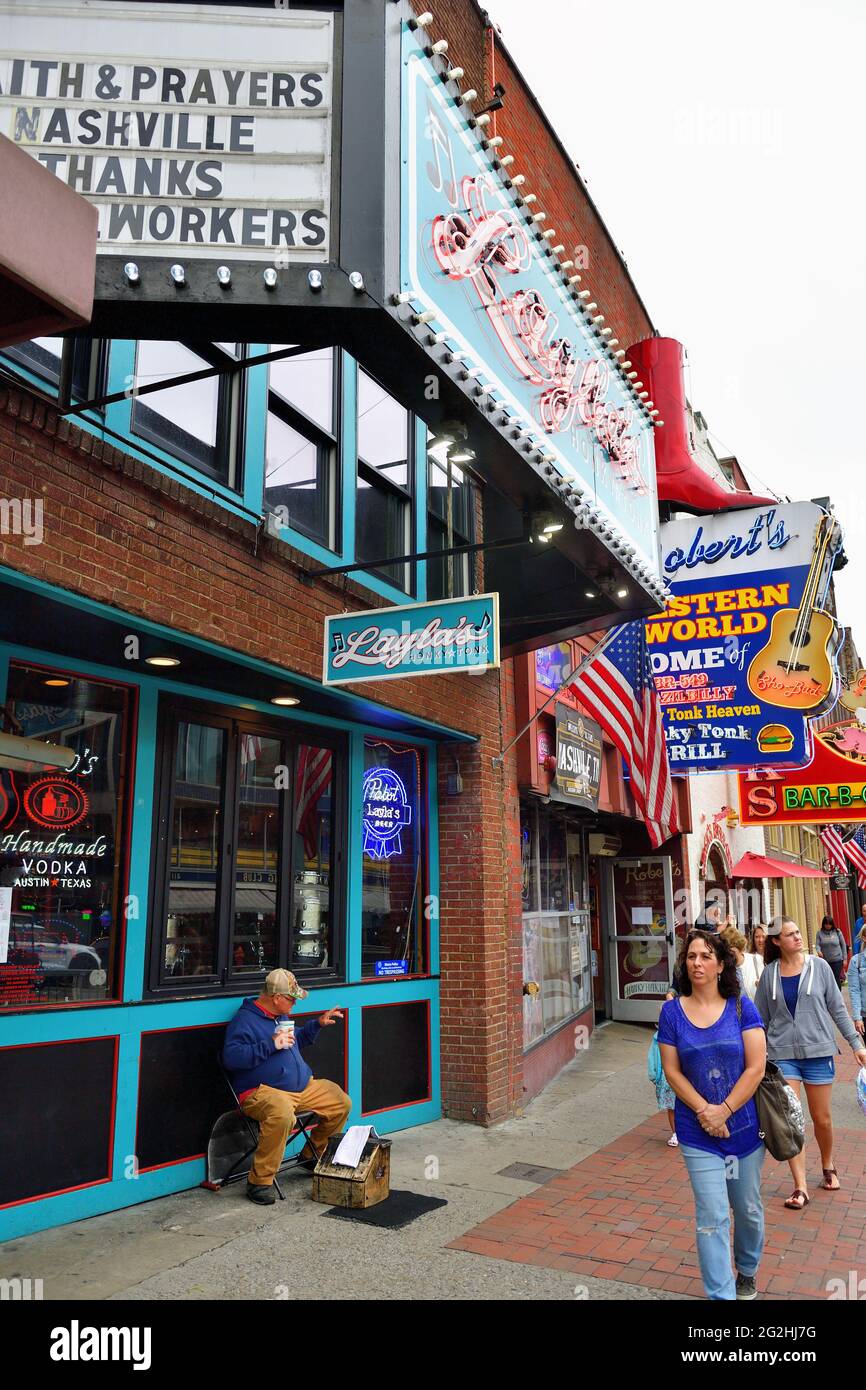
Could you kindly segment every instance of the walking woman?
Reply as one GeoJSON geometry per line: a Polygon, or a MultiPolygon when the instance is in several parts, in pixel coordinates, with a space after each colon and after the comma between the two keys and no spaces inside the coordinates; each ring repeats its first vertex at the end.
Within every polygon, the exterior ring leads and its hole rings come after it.
{"type": "MultiPolygon", "coordinates": [[[[768,1056],[781,1070],[788,1084],[799,1098],[801,1084],[805,1086],[806,1098],[820,1151],[823,1176],[822,1189],[838,1191],[840,1183],[833,1159],[833,1136],[831,1105],[837,1047],[833,1023],[848,1042],[862,1067],[866,1062],[863,1042],[849,1015],[828,961],[806,953],[799,927],[790,917],[782,916],[770,925],[764,954],[765,966],[754,1002],[767,1030],[768,1056]]],[[[784,1206],[801,1211],[810,1200],[806,1177],[805,1150],[789,1161],[795,1187],[784,1206]]]]}
{"type": "Polygon", "coordinates": [[[848,957],[848,947],[844,936],[834,922],[832,917],[824,916],[816,940],[816,954],[829,964],[837,984],[841,988],[843,973],[848,957]]]}
{"type": "Polygon", "coordinates": [[[763,962],[763,955],[766,938],[766,927],[762,922],[754,926],[751,933],[750,953],[758,957],[761,962],[763,962]]]}
{"type": "Polygon", "coordinates": [[[760,1017],[749,998],[740,998],[734,957],[726,941],[719,934],[696,930],[688,934],[680,955],[681,996],[662,1005],[658,1037],[665,1077],[676,1096],[675,1125],[695,1199],[697,1250],[706,1296],[714,1300],[754,1299],[757,1295],[755,1280],[763,1248],[764,1218],[759,1188],[764,1152],[753,1096],[765,1072],[766,1044],[760,1017]],[[733,1210],[736,1280],[730,1263],[730,1206],[733,1210]]]}
{"type": "Polygon", "coordinates": [[[858,950],[852,956],[848,970],[848,984],[851,1003],[851,1012],[855,1027],[862,1040],[866,1034],[866,953],[863,948],[866,944],[866,925],[860,929],[857,939],[858,950]]]}
{"type": "Polygon", "coordinates": [[[763,970],[763,959],[747,952],[747,939],[737,928],[727,927],[721,934],[731,948],[737,967],[737,975],[741,992],[754,1001],[758,981],[763,970]]]}

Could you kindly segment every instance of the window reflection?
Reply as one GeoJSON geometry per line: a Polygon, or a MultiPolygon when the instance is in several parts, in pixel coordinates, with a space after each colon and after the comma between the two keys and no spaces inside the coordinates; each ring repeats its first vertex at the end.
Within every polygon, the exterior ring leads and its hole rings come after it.
{"type": "Polygon", "coordinates": [[[178,729],[170,852],[169,884],[164,961],[167,976],[213,975],[216,969],[217,913],[217,889],[222,856],[221,809],[226,732],[220,729],[181,720],[178,729]]]}
{"type": "Polygon", "coordinates": [[[363,791],[362,972],[366,975],[422,974],[427,969],[423,906],[425,897],[426,851],[426,827],[423,823],[423,768],[421,751],[372,738],[365,741],[365,775],[363,791]]]}

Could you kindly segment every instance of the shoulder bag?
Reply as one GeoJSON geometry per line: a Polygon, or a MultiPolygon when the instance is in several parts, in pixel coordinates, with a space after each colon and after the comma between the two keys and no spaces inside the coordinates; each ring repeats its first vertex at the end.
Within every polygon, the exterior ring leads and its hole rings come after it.
{"type": "MultiPolygon", "coordinates": [[[[765,1073],[753,1097],[756,1106],[760,1135],[769,1153],[777,1160],[789,1160],[802,1151],[805,1139],[805,1122],[802,1107],[794,1092],[785,1082],[783,1075],[775,1063],[767,1060],[765,1073]]],[[[737,998],[737,1017],[740,1024],[742,1019],[742,1000],[737,998]]]]}

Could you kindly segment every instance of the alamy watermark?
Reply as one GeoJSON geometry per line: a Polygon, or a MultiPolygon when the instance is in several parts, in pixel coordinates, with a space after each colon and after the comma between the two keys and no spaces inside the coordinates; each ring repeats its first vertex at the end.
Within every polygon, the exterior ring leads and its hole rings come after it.
{"type": "Polygon", "coordinates": [[[37,545],[42,543],[44,536],[44,503],[42,499],[20,498],[0,498],[0,535],[23,535],[25,545],[37,545]]]}

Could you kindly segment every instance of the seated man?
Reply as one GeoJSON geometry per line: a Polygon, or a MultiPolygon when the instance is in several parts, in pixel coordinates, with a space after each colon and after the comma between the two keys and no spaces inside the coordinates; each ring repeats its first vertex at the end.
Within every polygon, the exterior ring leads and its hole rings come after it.
{"type": "Polygon", "coordinates": [[[328,1137],[343,1126],[351,1108],[351,1100],[337,1084],[326,1080],[316,1081],[300,1050],[314,1041],[321,1026],[330,1026],[344,1015],[335,1007],[298,1029],[294,1037],[276,1023],[291,1013],[296,1000],[306,998],[309,992],[300,987],[293,973],[278,968],[267,975],[262,996],[255,1000],[247,998],[228,1026],[222,1057],[224,1066],[231,1075],[243,1112],[260,1124],[260,1138],[248,1179],[247,1196],[258,1204],[271,1205],[275,1200],[273,1180],[285,1153],[287,1140],[297,1111],[313,1111],[322,1118],[312,1131],[313,1151],[306,1145],[301,1159],[305,1166],[312,1169],[325,1147],[328,1137]]]}

